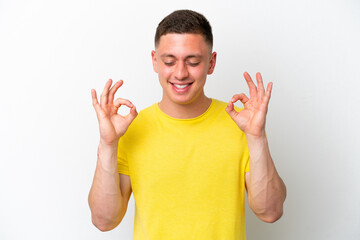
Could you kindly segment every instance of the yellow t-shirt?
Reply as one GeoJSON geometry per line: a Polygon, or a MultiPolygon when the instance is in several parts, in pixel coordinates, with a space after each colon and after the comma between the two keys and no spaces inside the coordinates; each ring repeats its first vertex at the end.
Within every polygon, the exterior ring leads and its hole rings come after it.
{"type": "Polygon", "coordinates": [[[226,103],[213,99],[211,104],[207,111],[198,117],[190,119],[175,119],[162,112],[157,103],[141,111],[119,142],[118,159],[118,166],[119,172],[130,176],[135,201],[134,240],[241,240],[246,239],[244,205],[245,180],[244,173],[249,170],[249,154],[245,135],[225,111],[226,103]]]}

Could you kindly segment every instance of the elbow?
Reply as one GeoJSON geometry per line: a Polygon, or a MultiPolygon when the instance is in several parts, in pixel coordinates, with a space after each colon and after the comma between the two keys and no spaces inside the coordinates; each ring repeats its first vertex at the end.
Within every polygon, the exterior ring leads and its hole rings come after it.
{"type": "Polygon", "coordinates": [[[274,212],[266,214],[258,215],[257,216],[259,219],[267,223],[273,223],[277,221],[282,217],[283,213],[282,209],[281,211],[274,212]]]}
{"type": "Polygon", "coordinates": [[[113,230],[115,228],[107,227],[109,226],[97,225],[99,226],[96,226],[101,232],[105,232],[113,230]]]}
{"type": "Polygon", "coordinates": [[[96,225],[94,224],[96,228],[100,230],[102,232],[106,232],[111,230],[114,228],[108,227],[110,226],[102,225],[103,224],[96,225]]]}
{"type": "Polygon", "coordinates": [[[125,214],[126,208],[125,211],[113,209],[108,209],[98,205],[94,205],[90,200],[89,204],[91,212],[91,220],[94,226],[101,231],[104,232],[112,230],[118,226],[122,220],[125,214]]]}
{"type": "Polygon", "coordinates": [[[111,225],[103,221],[96,220],[92,219],[92,222],[96,228],[103,232],[106,232],[114,229],[115,227],[116,226],[111,226],[111,225]]]}
{"type": "Polygon", "coordinates": [[[255,208],[255,207],[250,205],[250,207],[257,217],[264,222],[269,223],[273,223],[277,221],[282,217],[283,213],[283,204],[277,204],[274,206],[268,206],[266,207],[264,206],[260,208],[259,207],[255,208]]]}
{"type": "Polygon", "coordinates": [[[95,227],[101,231],[104,232],[112,230],[119,225],[120,221],[110,221],[109,219],[105,219],[100,217],[96,217],[92,216],[92,222],[95,227]]]}
{"type": "Polygon", "coordinates": [[[261,204],[249,200],[249,205],[252,210],[258,218],[264,222],[269,223],[273,223],[279,220],[283,215],[284,202],[286,197],[286,190],[284,190],[282,195],[280,199],[275,199],[271,201],[266,201],[261,204]]]}

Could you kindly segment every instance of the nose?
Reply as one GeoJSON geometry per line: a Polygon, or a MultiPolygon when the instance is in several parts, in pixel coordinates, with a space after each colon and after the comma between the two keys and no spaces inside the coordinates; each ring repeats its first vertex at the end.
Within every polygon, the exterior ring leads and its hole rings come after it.
{"type": "Polygon", "coordinates": [[[179,80],[183,80],[187,78],[189,74],[187,67],[185,63],[179,61],[176,65],[175,73],[173,74],[175,74],[175,78],[179,80]]]}

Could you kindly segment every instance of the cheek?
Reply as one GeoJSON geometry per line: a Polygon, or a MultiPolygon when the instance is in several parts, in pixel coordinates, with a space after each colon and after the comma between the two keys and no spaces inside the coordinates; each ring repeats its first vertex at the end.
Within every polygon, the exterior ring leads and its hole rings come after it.
{"type": "Polygon", "coordinates": [[[164,67],[159,69],[159,74],[161,77],[165,77],[165,78],[170,76],[172,71],[170,70],[172,69],[164,67]]]}
{"type": "Polygon", "coordinates": [[[169,70],[164,68],[160,68],[158,73],[158,77],[161,85],[163,86],[167,85],[166,84],[169,80],[171,76],[171,75],[169,70]]]}
{"type": "Polygon", "coordinates": [[[191,75],[195,78],[200,80],[201,79],[206,79],[207,73],[206,69],[207,70],[208,69],[202,68],[195,68],[197,69],[193,69],[191,72],[191,75]]]}

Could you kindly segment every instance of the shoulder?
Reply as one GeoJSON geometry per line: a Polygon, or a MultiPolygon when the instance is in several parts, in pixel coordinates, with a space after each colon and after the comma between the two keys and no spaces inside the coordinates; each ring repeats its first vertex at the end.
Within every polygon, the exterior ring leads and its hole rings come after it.
{"type": "MultiPolygon", "coordinates": [[[[228,102],[225,102],[217,99],[213,99],[215,107],[216,110],[219,111],[225,110],[228,104],[228,102]]],[[[244,109],[236,106],[235,105],[235,110],[238,111],[240,111],[244,109]]]]}
{"type": "MultiPolygon", "coordinates": [[[[237,125],[226,111],[226,107],[228,106],[228,103],[217,99],[213,99],[212,107],[204,124],[207,124],[207,131],[221,139],[232,139],[233,142],[237,142],[239,141],[243,142],[245,139],[245,135],[237,125]]],[[[235,110],[239,111],[242,109],[238,108],[235,110]]]]}
{"type": "Polygon", "coordinates": [[[146,121],[150,118],[154,116],[155,113],[156,115],[156,103],[148,107],[145,107],[147,108],[141,110],[138,115],[134,120],[133,122],[135,125],[139,122],[146,121]]]}
{"type": "MultiPolygon", "coordinates": [[[[212,113],[213,112],[212,116],[216,118],[217,124],[221,124],[221,127],[233,129],[231,130],[235,131],[241,131],[239,128],[230,116],[226,111],[226,107],[228,106],[228,103],[220,100],[214,99],[213,98],[214,104],[213,109],[212,113]]],[[[243,110],[243,108],[237,107],[235,107],[235,110],[239,112],[239,111],[243,110]]]]}
{"type": "Polygon", "coordinates": [[[140,131],[144,131],[145,128],[151,127],[151,122],[154,121],[157,111],[156,109],[157,103],[154,103],[154,104],[141,110],[137,116],[130,125],[126,133],[125,134],[125,135],[129,135],[127,133],[136,133],[140,131]]]}
{"type": "Polygon", "coordinates": [[[156,113],[156,104],[154,104],[148,107],[147,107],[139,112],[139,113],[130,125],[125,133],[120,139],[119,143],[123,144],[132,143],[137,139],[141,138],[142,136],[148,132],[152,125],[151,123],[153,120],[156,113]]]}

